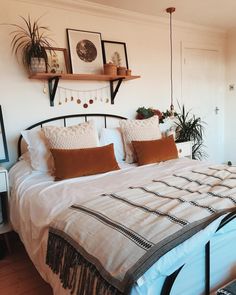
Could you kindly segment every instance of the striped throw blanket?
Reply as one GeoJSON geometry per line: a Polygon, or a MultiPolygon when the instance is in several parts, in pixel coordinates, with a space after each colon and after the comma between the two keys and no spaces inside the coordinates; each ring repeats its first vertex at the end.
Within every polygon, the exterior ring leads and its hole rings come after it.
{"type": "Polygon", "coordinates": [[[153,179],[146,185],[128,188],[127,190],[101,195],[94,199],[82,204],[75,204],[61,213],[52,223],[49,232],[46,262],[54,273],[59,274],[63,287],[70,289],[72,294],[88,295],[92,294],[115,295],[128,294],[136,280],[164,254],[196,233],[222,214],[236,210],[236,168],[225,166],[212,166],[190,171],[183,171],[160,179],[153,179]]]}

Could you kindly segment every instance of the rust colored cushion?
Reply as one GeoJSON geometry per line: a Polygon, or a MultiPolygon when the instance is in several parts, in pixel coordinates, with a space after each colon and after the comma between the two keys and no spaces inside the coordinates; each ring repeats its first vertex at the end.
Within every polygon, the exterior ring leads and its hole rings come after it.
{"type": "Polygon", "coordinates": [[[175,142],[173,136],[169,136],[158,140],[138,141],[132,141],[133,146],[137,157],[138,163],[138,165],[142,165],[161,162],[162,161],[166,161],[172,159],[178,158],[178,153],[175,142]]]}
{"type": "Polygon", "coordinates": [[[61,180],[69,178],[77,177],[96,174],[120,169],[116,161],[114,153],[113,144],[110,144],[105,146],[99,147],[79,149],[51,149],[55,164],[55,180],[61,180]]]}

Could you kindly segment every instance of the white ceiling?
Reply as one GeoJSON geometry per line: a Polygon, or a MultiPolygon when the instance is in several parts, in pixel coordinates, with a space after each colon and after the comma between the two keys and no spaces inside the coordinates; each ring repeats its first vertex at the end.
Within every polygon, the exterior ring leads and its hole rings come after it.
{"type": "Polygon", "coordinates": [[[166,8],[171,7],[175,7],[176,11],[173,16],[175,20],[187,22],[199,25],[207,26],[219,29],[227,30],[232,28],[236,28],[236,0],[89,0],[87,1],[92,2],[118,8],[153,16],[164,17],[170,17],[165,11],[166,8]]]}

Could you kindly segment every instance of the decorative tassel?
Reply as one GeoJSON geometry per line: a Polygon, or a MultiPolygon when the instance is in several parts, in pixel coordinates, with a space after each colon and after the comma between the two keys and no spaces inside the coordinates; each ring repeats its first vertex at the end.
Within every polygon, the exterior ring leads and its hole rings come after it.
{"type": "Polygon", "coordinates": [[[64,289],[68,289],[71,290],[71,294],[82,295],[89,295],[94,293],[94,289],[96,295],[124,295],[118,289],[108,283],[101,275],[93,264],[88,261],[67,241],[55,233],[49,232],[48,243],[47,248],[46,263],[52,270],[55,274],[59,274],[60,280],[64,289]]]}

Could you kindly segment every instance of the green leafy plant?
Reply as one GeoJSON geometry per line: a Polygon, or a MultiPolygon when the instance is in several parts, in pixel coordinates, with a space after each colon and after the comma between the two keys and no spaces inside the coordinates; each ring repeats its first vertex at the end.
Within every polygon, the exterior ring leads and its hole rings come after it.
{"type": "MultiPolygon", "coordinates": [[[[150,106],[149,108],[143,107],[139,107],[136,112],[137,112],[137,114],[136,118],[139,119],[146,119],[151,117],[155,115],[157,115],[159,118],[159,122],[162,123],[163,123],[165,118],[170,117],[171,115],[170,111],[162,112],[160,110],[151,108],[150,106]]],[[[174,113],[174,116],[178,115],[176,114],[178,113],[174,113]]]]}
{"type": "Polygon", "coordinates": [[[140,107],[136,110],[137,114],[136,118],[139,119],[146,119],[152,117],[154,114],[154,112],[152,108],[140,107]]]}
{"type": "Polygon", "coordinates": [[[37,59],[43,58],[47,66],[48,62],[48,58],[45,47],[52,50],[50,43],[51,39],[46,33],[49,31],[49,27],[41,26],[39,23],[39,18],[34,21],[32,21],[29,15],[27,19],[21,16],[20,17],[24,23],[24,27],[16,24],[8,24],[16,29],[10,33],[13,37],[11,44],[13,53],[18,57],[19,54],[22,59],[23,64],[29,71],[31,64],[31,59],[34,58],[39,58],[37,59]]]}
{"type": "Polygon", "coordinates": [[[202,121],[200,117],[195,117],[195,115],[190,115],[190,111],[186,111],[184,106],[183,104],[181,108],[179,105],[181,112],[177,115],[175,120],[176,128],[176,141],[179,142],[191,141],[193,142],[192,151],[192,158],[195,159],[201,159],[207,157],[207,155],[204,151],[203,139],[204,131],[204,126],[205,122],[202,121]]]}

